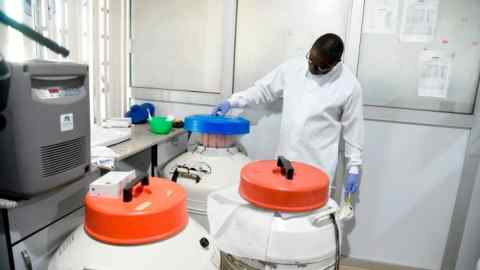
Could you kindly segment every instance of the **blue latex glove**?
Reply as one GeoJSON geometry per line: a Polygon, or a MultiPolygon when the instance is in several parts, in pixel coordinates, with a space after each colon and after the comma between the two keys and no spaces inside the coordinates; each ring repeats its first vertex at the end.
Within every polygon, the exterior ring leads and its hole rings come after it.
{"type": "Polygon", "coordinates": [[[222,115],[222,116],[227,114],[230,110],[231,109],[231,105],[228,101],[224,101],[216,106],[212,111],[211,115],[222,115]]]}
{"type": "Polygon", "coordinates": [[[346,198],[348,194],[355,193],[358,191],[359,185],[360,175],[359,173],[355,173],[349,172],[347,176],[347,177],[345,185],[345,196],[346,198]]]}

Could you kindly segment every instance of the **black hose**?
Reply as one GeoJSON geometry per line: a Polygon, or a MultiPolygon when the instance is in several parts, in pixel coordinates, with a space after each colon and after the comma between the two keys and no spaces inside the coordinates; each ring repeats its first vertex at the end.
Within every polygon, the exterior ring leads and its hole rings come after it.
{"type": "Polygon", "coordinates": [[[0,22],[15,29],[34,41],[48,48],[54,52],[63,56],[63,57],[67,57],[70,53],[67,49],[59,45],[52,40],[45,37],[28,26],[24,24],[18,22],[6,15],[4,12],[0,11],[0,22]]]}
{"type": "Polygon", "coordinates": [[[339,270],[340,268],[341,248],[340,247],[340,232],[338,224],[334,213],[330,214],[330,217],[334,226],[335,233],[336,249],[336,255],[335,266],[335,270],[339,270]]]}

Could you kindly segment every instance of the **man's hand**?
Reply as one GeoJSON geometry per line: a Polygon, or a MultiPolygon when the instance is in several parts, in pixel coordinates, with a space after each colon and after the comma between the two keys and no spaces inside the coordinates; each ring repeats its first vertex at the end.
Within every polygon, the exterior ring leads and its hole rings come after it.
{"type": "Polygon", "coordinates": [[[345,184],[345,196],[346,198],[348,194],[355,193],[358,191],[359,187],[360,175],[360,171],[358,167],[351,167],[349,170],[345,184]]]}
{"type": "Polygon", "coordinates": [[[225,115],[229,112],[231,108],[231,104],[227,101],[224,101],[216,106],[213,110],[211,114],[212,115],[221,115],[221,116],[225,115]]]}

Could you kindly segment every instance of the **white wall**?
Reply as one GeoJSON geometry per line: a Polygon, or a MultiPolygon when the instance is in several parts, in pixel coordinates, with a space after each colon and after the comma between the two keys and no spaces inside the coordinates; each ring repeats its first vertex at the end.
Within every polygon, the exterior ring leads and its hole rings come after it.
{"type": "Polygon", "coordinates": [[[357,216],[353,230],[349,226],[345,229],[349,232],[347,246],[344,247],[352,257],[422,268],[423,269],[440,269],[447,239],[458,187],[461,179],[464,158],[470,131],[468,130],[426,126],[366,121],[366,142],[364,154],[365,161],[360,194],[356,209],[357,216]]]}

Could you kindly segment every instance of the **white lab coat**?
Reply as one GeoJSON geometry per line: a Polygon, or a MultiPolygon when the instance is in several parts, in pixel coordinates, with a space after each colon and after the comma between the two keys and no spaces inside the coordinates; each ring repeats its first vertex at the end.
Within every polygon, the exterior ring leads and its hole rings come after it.
{"type": "Polygon", "coordinates": [[[347,159],[347,167],[360,166],[362,162],[362,152],[364,141],[364,128],[361,86],[355,76],[344,64],[340,63],[330,72],[325,75],[314,75],[309,72],[307,60],[303,58],[295,58],[281,65],[266,76],[255,83],[253,87],[233,95],[229,100],[232,107],[243,108],[251,104],[257,104],[271,102],[278,98],[283,97],[283,110],[279,142],[277,149],[277,155],[283,155],[288,159],[303,162],[318,167],[327,173],[332,182],[334,178],[338,160],[340,136],[342,135],[345,142],[345,155],[347,159]]]}

